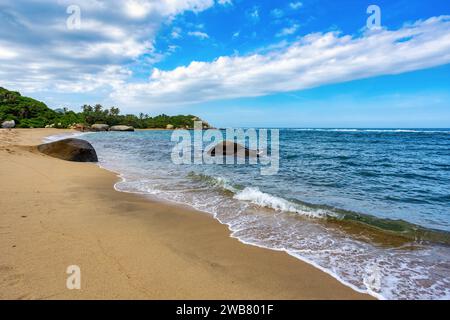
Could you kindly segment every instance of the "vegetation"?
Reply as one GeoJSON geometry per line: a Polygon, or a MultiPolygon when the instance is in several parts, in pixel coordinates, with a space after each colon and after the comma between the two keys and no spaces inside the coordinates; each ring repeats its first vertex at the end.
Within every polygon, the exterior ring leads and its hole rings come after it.
{"type": "Polygon", "coordinates": [[[50,109],[42,102],[26,97],[21,96],[19,92],[9,91],[0,87],[0,121],[9,120],[14,120],[17,126],[26,128],[29,127],[43,127],[48,124],[53,122],[57,118],[58,114],[54,111],[50,109]]]}
{"type": "Polygon", "coordinates": [[[144,129],[147,128],[166,128],[168,124],[176,128],[193,128],[194,120],[200,119],[192,115],[185,115],[169,116],[164,114],[153,117],[142,113],[138,116],[131,114],[121,115],[118,107],[105,108],[99,104],[94,106],[84,105],[79,113],[64,108],[53,110],[47,107],[44,103],[28,97],[21,96],[20,93],[8,90],[0,87],[0,122],[7,120],[14,120],[17,127],[24,128],[42,128],[48,126],[53,126],[59,128],[67,128],[76,124],[91,125],[97,123],[103,123],[111,126],[116,125],[126,125],[144,129]]]}

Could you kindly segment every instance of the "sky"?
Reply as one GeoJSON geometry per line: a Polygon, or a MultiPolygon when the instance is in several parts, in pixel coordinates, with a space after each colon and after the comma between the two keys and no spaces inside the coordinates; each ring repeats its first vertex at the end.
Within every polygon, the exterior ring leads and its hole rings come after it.
{"type": "Polygon", "coordinates": [[[436,0],[367,1],[363,0],[289,0],[285,1],[219,0],[0,0],[0,86],[43,101],[53,108],[67,107],[78,111],[83,104],[101,104],[107,107],[118,106],[123,113],[168,114],[194,114],[219,127],[382,127],[397,128],[429,127],[450,128],[450,1],[436,0]],[[379,20],[374,19],[374,11],[367,9],[374,4],[379,10],[379,20]]]}

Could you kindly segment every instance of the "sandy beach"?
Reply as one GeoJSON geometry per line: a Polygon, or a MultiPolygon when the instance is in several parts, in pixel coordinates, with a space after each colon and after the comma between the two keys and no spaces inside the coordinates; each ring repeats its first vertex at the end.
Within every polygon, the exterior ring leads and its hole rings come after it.
{"type": "Polygon", "coordinates": [[[229,236],[229,230],[207,214],[139,196],[115,191],[113,185],[119,178],[94,164],[67,162],[40,154],[34,146],[42,142],[43,137],[70,131],[53,129],[15,129],[10,131],[0,130],[0,266],[0,299],[370,299],[371,297],[354,291],[327,274],[286,254],[243,244],[229,236]],[[77,264],[81,269],[81,290],[67,290],[66,285],[66,267],[77,264]]]}

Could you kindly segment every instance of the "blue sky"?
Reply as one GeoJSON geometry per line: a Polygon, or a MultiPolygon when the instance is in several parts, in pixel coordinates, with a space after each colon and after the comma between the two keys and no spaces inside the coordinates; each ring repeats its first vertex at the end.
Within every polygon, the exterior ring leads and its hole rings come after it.
{"type": "Polygon", "coordinates": [[[44,0],[24,1],[0,0],[0,85],[42,100],[54,108],[64,106],[75,109],[86,103],[101,103],[106,106],[118,106],[123,112],[157,114],[193,113],[200,116],[217,126],[319,127],[450,127],[450,2],[441,0],[377,1],[348,0],[336,1],[305,0],[301,1],[200,0],[112,0],[44,0]],[[381,13],[381,28],[374,30],[366,28],[367,8],[373,4],[379,6],[381,13]],[[81,13],[77,28],[69,28],[66,20],[74,15],[66,9],[75,4],[81,13]]]}

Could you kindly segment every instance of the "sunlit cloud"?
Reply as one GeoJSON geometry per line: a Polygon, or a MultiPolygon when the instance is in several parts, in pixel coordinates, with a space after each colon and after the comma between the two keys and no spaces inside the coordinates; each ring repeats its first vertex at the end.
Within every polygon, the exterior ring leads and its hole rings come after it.
{"type": "Polygon", "coordinates": [[[450,16],[441,16],[414,23],[392,31],[384,29],[374,32],[367,32],[360,37],[354,37],[333,32],[308,34],[287,46],[260,54],[255,54],[244,56],[222,56],[211,62],[192,61],[189,65],[166,71],[154,69],[148,82],[131,84],[116,89],[111,96],[113,100],[122,102],[135,107],[145,107],[151,105],[174,105],[203,102],[212,100],[259,96],[277,93],[295,91],[330,84],[383,75],[396,74],[450,63],[450,16]]]}

